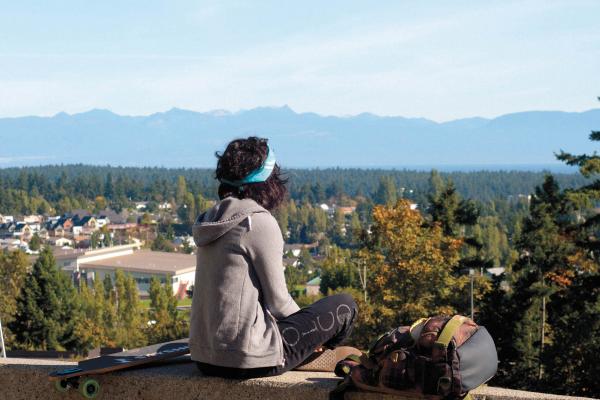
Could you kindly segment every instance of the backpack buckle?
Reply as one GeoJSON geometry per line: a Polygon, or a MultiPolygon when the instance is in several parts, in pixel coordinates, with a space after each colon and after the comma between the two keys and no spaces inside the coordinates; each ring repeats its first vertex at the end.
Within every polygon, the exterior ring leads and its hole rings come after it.
{"type": "Polygon", "coordinates": [[[437,390],[438,394],[444,394],[448,392],[451,388],[451,386],[452,382],[450,377],[445,376],[438,378],[437,390]]]}

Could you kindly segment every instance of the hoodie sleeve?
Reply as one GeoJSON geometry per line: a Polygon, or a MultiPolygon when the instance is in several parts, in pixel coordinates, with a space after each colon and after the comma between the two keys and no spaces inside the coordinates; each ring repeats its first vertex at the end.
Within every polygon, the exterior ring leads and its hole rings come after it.
{"type": "Polygon", "coordinates": [[[242,237],[241,244],[249,255],[253,266],[260,282],[265,307],[277,319],[283,319],[300,309],[288,292],[285,280],[283,264],[283,240],[281,231],[274,217],[268,213],[255,213],[248,218],[248,232],[242,237]]]}

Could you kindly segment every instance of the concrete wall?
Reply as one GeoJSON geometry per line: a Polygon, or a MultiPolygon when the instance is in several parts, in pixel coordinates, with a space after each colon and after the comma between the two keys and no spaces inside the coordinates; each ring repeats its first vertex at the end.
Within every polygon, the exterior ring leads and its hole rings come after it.
{"type": "MultiPolygon", "coordinates": [[[[278,377],[254,379],[243,381],[204,377],[197,370],[194,363],[189,362],[189,357],[152,367],[133,369],[102,375],[96,377],[101,386],[100,399],[137,399],[158,400],[175,399],[179,400],[222,399],[232,400],[237,399],[293,400],[328,399],[329,392],[337,385],[339,379],[330,373],[300,372],[288,372],[278,377]]],[[[65,394],[55,390],[52,382],[47,379],[47,373],[76,364],[56,361],[21,359],[0,359],[0,399],[50,399],[83,399],[79,393],[73,390],[65,394]]],[[[573,397],[552,395],[488,387],[484,387],[473,393],[475,399],[496,400],[535,400],[584,399],[573,397]]],[[[345,399],[366,400],[386,399],[409,400],[405,397],[357,392],[346,393],[345,399]]]]}

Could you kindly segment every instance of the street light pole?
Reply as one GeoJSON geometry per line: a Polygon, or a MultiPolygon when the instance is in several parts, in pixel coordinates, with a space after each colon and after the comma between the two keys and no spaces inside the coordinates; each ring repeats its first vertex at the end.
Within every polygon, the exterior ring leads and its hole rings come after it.
{"type": "Polygon", "coordinates": [[[474,320],[474,301],[473,296],[474,276],[474,271],[473,269],[469,269],[470,281],[470,300],[471,316],[471,320],[474,320]]]}
{"type": "Polygon", "coordinates": [[[6,352],[4,340],[1,321],[0,319],[0,345],[2,349],[2,356],[3,358],[7,358],[6,356],[6,352]]]}

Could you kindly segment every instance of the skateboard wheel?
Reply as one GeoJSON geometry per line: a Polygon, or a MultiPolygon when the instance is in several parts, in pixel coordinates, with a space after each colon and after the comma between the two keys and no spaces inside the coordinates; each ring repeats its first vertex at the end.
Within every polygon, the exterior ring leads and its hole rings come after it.
{"type": "Polygon", "coordinates": [[[60,392],[67,392],[71,387],[71,386],[68,381],[69,380],[57,380],[59,381],[55,381],[54,385],[56,389],[60,392]]]}
{"type": "Polygon", "coordinates": [[[88,399],[93,399],[97,397],[100,391],[100,386],[98,382],[94,379],[86,379],[80,386],[79,388],[80,392],[83,396],[84,397],[88,399]]]}

